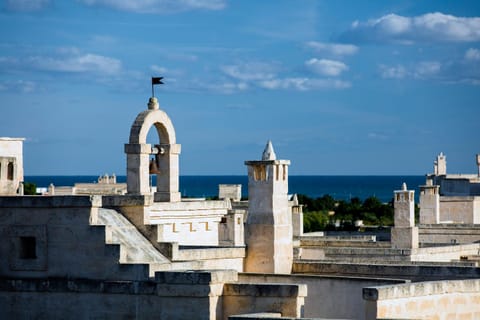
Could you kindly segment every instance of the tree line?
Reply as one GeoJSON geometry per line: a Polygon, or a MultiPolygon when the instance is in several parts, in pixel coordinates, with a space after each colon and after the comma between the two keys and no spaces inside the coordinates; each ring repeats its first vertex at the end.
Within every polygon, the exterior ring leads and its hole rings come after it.
{"type": "Polygon", "coordinates": [[[336,230],[351,231],[360,229],[355,224],[356,221],[361,220],[365,226],[393,226],[394,220],[393,199],[388,203],[383,203],[373,195],[363,201],[357,197],[353,197],[348,201],[335,199],[329,195],[325,195],[321,197],[313,198],[300,194],[298,197],[299,203],[304,205],[303,210],[304,213],[303,218],[304,232],[323,231],[336,230]]]}

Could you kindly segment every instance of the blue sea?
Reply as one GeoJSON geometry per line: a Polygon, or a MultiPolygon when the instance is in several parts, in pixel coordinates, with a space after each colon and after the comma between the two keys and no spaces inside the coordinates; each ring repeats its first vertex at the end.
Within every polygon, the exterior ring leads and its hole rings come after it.
{"type": "MultiPolygon", "coordinates": [[[[348,200],[354,197],[358,197],[363,200],[371,196],[375,196],[385,203],[392,199],[394,190],[399,190],[404,181],[410,190],[414,190],[418,201],[418,186],[425,184],[425,176],[421,176],[289,176],[289,194],[304,194],[310,197],[316,198],[328,194],[338,200],[348,200]]],[[[183,197],[212,197],[218,195],[218,184],[242,184],[242,193],[244,197],[248,197],[248,183],[247,176],[180,176],[180,191],[183,197]]],[[[39,187],[47,187],[52,183],[56,186],[72,186],[78,182],[86,182],[91,183],[97,181],[98,176],[25,176],[24,181],[34,183],[39,187]]],[[[117,182],[126,182],[126,176],[117,176],[117,182]]],[[[153,185],[156,184],[154,175],[153,185]]]]}

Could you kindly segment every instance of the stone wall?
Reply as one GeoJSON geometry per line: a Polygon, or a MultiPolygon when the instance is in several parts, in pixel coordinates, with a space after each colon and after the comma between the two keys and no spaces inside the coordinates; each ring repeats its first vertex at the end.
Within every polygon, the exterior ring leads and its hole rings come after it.
{"type": "Polygon", "coordinates": [[[293,265],[293,273],[312,274],[320,275],[362,277],[370,277],[374,274],[376,278],[401,279],[416,281],[428,281],[450,279],[450,280],[461,279],[473,279],[480,278],[480,269],[476,267],[475,263],[471,264],[437,263],[432,262],[428,263],[415,262],[401,265],[395,264],[365,262],[361,264],[357,263],[340,263],[312,261],[295,261],[293,265]]]}
{"type": "Polygon", "coordinates": [[[48,197],[32,196],[14,197],[0,197],[0,256],[9,258],[0,259],[0,276],[7,277],[68,277],[79,278],[127,280],[144,279],[148,278],[148,264],[120,264],[122,253],[120,244],[106,244],[106,226],[94,226],[90,224],[98,220],[98,211],[101,204],[101,196],[62,196],[48,197]]]}
{"type": "Polygon", "coordinates": [[[365,288],[363,291],[363,296],[367,303],[366,312],[366,319],[436,319],[440,320],[453,319],[480,319],[480,279],[468,280],[425,282],[365,288]]]}
{"type": "Polygon", "coordinates": [[[471,224],[470,225],[460,224],[440,224],[436,225],[420,225],[419,234],[420,243],[425,244],[462,244],[478,242],[480,241],[480,226],[471,224]]]}
{"type": "Polygon", "coordinates": [[[218,226],[222,218],[227,215],[230,206],[228,201],[182,201],[180,202],[171,203],[163,202],[159,203],[155,202],[149,208],[149,216],[147,224],[158,226],[158,241],[163,242],[176,242],[182,245],[204,245],[219,246],[219,231],[218,226]]]}
{"type": "Polygon", "coordinates": [[[4,318],[9,319],[204,319],[215,320],[228,319],[229,315],[257,312],[272,312],[291,317],[300,317],[306,290],[304,285],[258,284],[236,284],[237,273],[232,271],[191,272],[157,272],[154,279],[131,281],[114,281],[91,279],[80,279],[67,277],[49,278],[0,278],[0,309],[4,318]]]}
{"type": "Polygon", "coordinates": [[[0,195],[14,195],[18,193],[22,193],[21,187],[21,183],[24,179],[23,156],[23,138],[0,138],[0,195]]]}
{"type": "Polygon", "coordinates": [[[480,224],[480,197],[467,196],[465,197],[452,197],[440,197],[440,222],[449,222],[467,224],[480,224]]]}
{"type": "Polygon", "coordinates": [[[401,280],[346,277],[334,277],[311,275],[285,275],[263,274],[241,273],[238,281],[250,283],[288,283],[292,284],[299,283],[307,285],[308,294],[305,298],[304,317],[310,317],[330,319],[353,319],[364,320],[363,311],[366,306],[366,302],[362,297],[362,288],[370,286],[376,286],[399,283],[405,283],[401,280]]]}

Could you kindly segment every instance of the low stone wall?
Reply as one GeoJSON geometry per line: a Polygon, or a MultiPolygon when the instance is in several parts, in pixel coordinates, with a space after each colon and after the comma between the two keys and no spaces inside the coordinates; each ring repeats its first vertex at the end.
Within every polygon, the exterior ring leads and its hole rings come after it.
{"type": "Polygon", "coordinates": [[[452,245],[447,246],[435,247],[429,247],[414,249],[412,249],[411,254],[411,261],[441,261],[446,262],[454,260],[459,260],[463,256],[471,256],[478,255],[480,251],[480,246],[479,242],[474,244],[452,245]]]}
{"type": "Polygon", "coordinates": [[[258,284],[236,283],[225,284],[222,297],[223,301],[223,309],[224,315],[232,315],[257,312],[260,311],[268,312],[277,311],[283,316],[290,317],[299,317],[303,316],[304,303],[304,299],[307,294],[307,286],[303,284],[258,284]]]}
{"type": "Polygon", "coordinates": [[[440,199],[440,221],[452,221],[456,223],[471,224],[476,224],[480,223],[480,197],[466,196],[441,196],[440,199]]]}
{"type": "Polygon", "coordinates": [[[325,275],[347,276],[370,277],[374,274],[376,278],[403,279],[414,281],[422,281],[466,279],[471,279],[480,278],[480,268],[467,266],[455,266],[452,264],[445,265],[433,263],[430,265],[419,265],[414,263],[398,265],[392,264],[366,263],[362,264],[352,263],[337,263],[329,261],[325,262],[313,261],[295,261],[293,265],[293,273],[325,275]]]}
{"type": "Polygon", "coordinates": [[[237,283],[237,272],[230,270],[217,271],[157,272],[154,279],[134,281],[111,281],[92,279],[64,278],[0,278],[0,303],[1,317],[7,319],[202,319],[215,320],[228,319],[229,315],[265,312],[272,312],[291,317],[300,317],[307,286],[294,284],[247,284],[237,283]]]}
{"type": "Polygon", "coordinates": [[[421,244],[462,244],[480,242],[480,225],[466,224],[435,224],[431,225],[419,225],[419,240],[421,244]]]}
{"type": "Polygon", "coordinates": [[[43,278],[62,277],[103,279],[114,280],[143,280],[149,278],[149,269],[147,264],[120,264],[123,255],[120,244],[106,244],[106,226],[92,226],[90,223],[98,220],[98,214],[103,199],[99,196],[24,196],[22,197],[0,197],[0,257],[5,257],[0,260],[0,277],[39,277],[43,278]]]}
{"type": "Polygon", "coordinates": [[[480,279],[472,280],[444,281],[413,283],[408,284],[374,287],[365,288],[363,291],[363,298],[367,301],[366,314],[366,319],[436,319],[440,320],[453,319],[480,319],[480,279]]]}
{"type": "Polygon", "coordinates": [[[310,275],[282,275],[268,274],[240,273],[238,276],[240,282],[255,283],[279,283],[304,284],[307,286],[308,294],[305,298],[304,317],[326,318],[337,319],[357,319],[362,320],[366,302],[362,297],[362,290],[364,287],[377,286],[388,284],[405,283],[404,280],[346,277],[334,277],[310,275]]]}

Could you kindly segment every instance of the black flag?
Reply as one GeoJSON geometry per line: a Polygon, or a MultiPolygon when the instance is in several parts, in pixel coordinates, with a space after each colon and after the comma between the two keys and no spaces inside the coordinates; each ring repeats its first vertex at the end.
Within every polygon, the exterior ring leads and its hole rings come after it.
{"type": "Polygon", "coordinates": [[[161,80],[164,78],[162,77],[152,77],[152,85],[160,84],[164,84],[161,80]]]}

